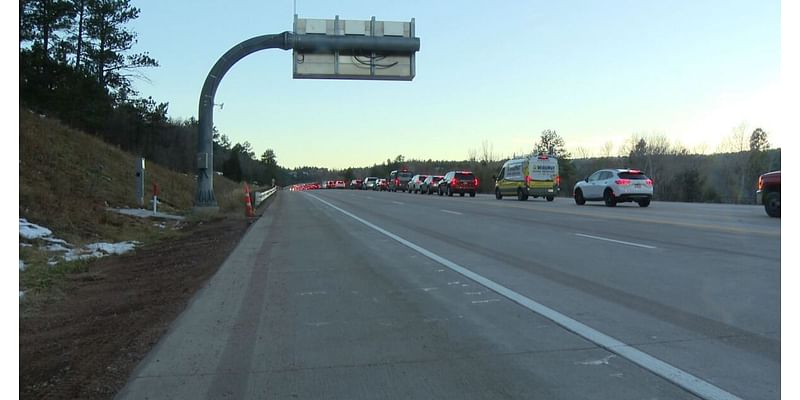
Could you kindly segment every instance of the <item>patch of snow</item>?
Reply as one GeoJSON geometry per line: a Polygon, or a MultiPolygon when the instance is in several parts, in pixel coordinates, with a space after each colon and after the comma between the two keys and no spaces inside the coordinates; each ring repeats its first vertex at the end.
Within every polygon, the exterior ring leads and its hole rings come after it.
{"type": "Polygon", "coordinates": [[[82,260],[94,258],[99,258],[103,256],[103,254],[99,252],[93,252],[89,253],[84,250],[80,249],[74,249],[66,253],[63,257],[65,261],[69,261],[82,260]]]}
{"type": "Polygon", "coordinates": [[[134,249],[137,242],[129,242],[109,243],[101,242],[87,245],[85,247],[90,250],[104,252],[108,254],[123,254],[130,251],[134,249]]]}
{"type": "Polygon", "coordinates": [[[25,292],[20,290],[19,293],[19,301],[22,301],[24,298],[25,292]]]}
{"type": "Polygon", "coordinates": [[[60,244],[54,244],[44,247],[45,250],[52,252],[66,252],[70,251],[70,249],[60,244]]]}
{"type": "Polygon", "coordinates": [[[181,221],[185,219],[185,217],[177,215],[168,214],[161,212],[154,213],[152,210],[141,209],[121,208],[107,208],[108,211],[116,212],[121,214],[126,215],[144,218],[159,218],[177,220],[181,221]]]}
{"type": "MultiPolygon", "coordinates": [[[[123,254],[133,250],[139,242],[133,241],[114,243],[108,243],[104,242],[89,244],[83,248],[71,249],[72,245],[62,239],[51,237],[52,231],[44,227],[30,223],[24,218],[19,218],[20,236],[29,240],[40,239],[51,244],[42,247],[44,250],[52,252],[64,252],[63,259],[67,261],[72,261],[81,259],[100,258],[108,255],[123,254]]],[[[58,264],[58,257],[53,257],[48,260],[48,265],[52,266],[58,264]]],[[[169,218],[182,220],[185,217],[173,216],[166,216],[166,214],[158,214],[159,217],[169,218]]],[[[21,242],[19,246],[26,247],[31,247],[31,244],[21,242]]],[[[22,260],[20,260],[20,271],[24,270],[25,266],[22,260]]],[[[162,221],[163,228],[167,227],[162,221]]],[[[147,210],[139,210],[141,211],[148,212],[147,210]]]]}
{"type": "Polygon", "coordinates": [[[166,224],[163,222],[159,223],[153,223],[153,227],[154,226],[161,229],[166,229],[166,224]]]}
{"type": "Polygon", "coordinates": [[[43,237],[42,240],[52,243],[59,244],[68,245],[66,246],[71,246],[69,243],[62,239],[47,237],[43,237]]]}
{"type": "Polygon", "coordinates": [[[133,250],[139,242],[135,241],[128,241],[130,242],[108,243],[104,242],[89,244],[81,249],[74,249],[70,250],[63,256],[64,260],[69,261],[88,259],[95,258],[100,258],[108,255],[119,254],[123,254],[133,250]]]}
{"type": "Polygon", "coordinates": [[[26,266],[24,262],[20,258],[19,263],[19,270],[20,272],[25,270],[26,268],[26,266]]]}
{"type": "Polygon", "coordinates": [[[30,240],[34,239],[38,239],[47,236],[49,236],[53,233],[49,229],[29,222],[23,218],[19,218],[19,232],[20,236],[30,240]]]}

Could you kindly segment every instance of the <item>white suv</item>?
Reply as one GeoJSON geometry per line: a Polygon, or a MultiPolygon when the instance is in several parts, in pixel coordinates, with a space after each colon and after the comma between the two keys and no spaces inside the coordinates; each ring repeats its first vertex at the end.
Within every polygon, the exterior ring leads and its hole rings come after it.
{"type": "Polygon", "coordinates": [[[575,203],[582,206],[588,200],[601,200],[605,202],[606,206],[613,207],[618,203],[635,201],[642,207],[649,206],[653,193],[653,182],[639,170],[629,169],[604,169],[596,172],[585,179],[576,183],[573,192],[575,203]]]}

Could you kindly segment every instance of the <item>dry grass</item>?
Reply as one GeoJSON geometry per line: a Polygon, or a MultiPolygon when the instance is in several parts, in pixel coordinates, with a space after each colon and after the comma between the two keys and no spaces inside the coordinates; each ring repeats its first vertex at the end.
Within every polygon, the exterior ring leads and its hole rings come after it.
{"type": "MultiPolygon", "coordinates": [[[[76,245],[100,241],[112,242],[134,240],[146,243],[177,235],[178,231],[155,227],[155,221],[120,215],[106,210],[108,208],[138,207],[135,197],[135,163],[138,158],[102,141],[98,138],[64,126],[58,121],[37,115],[27,110],[20,110],[19,182],[19,216],[31,222],[48,227],[56,236],[76,245]]],[[[159,184],[162,202],[159,211],[187,215],[191,214],[196,184],[195,176],[172,171],[147,161],[145,188],[148,197],[154,181],[159,184]]],[[[214,185],[222,216],[242,217],[244,210],[241,185],[221,176],[215,176],[214,185]]],[[[43,257],[27,254],[35,266],[43,257]]]]}

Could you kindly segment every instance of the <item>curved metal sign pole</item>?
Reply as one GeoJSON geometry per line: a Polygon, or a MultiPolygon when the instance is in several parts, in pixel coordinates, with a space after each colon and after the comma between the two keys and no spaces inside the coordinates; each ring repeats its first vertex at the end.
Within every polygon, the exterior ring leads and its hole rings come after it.
{"type": "Polygon", "coordinates": [[[221,80],[230,68],[241,59],[250,54],[261,50],[275,48],[286,50],[292,49],[292,33],[287,31],[279,34],[265,35],[252,38],[238,44],[225,53],[214,65],[210,71],[203,85],[199,101],[199,119],[197,173],[197,188],[195,200],[195,211],[218,211],[218,206],[213,189],[213,137],[212,139],[214,97],[221,80]]]}
{"type": "Polygon", "coordinates": [[[385,37],[307,35],[293,33],[287,31],[279,34],[263,35],[249,39],[238,44],[225,53],[213,66],[204,83],[199,102],[199,122],[197,168],[197,188],[194,211],[199,212],[214,212],[219,209],[213,191],[213,110],[215,94],[221,80],[230,68],[242,58],[257,51],[273,48],[288,50],[293,49],[315,51],[364,51],[412,54],[420,49],[420,39],[413,37],[385,37]]]}

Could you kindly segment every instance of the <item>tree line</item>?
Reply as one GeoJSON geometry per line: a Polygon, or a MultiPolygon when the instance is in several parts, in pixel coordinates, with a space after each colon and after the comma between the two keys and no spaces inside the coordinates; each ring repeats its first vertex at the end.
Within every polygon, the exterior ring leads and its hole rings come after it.
{"type": "MultiPolygon", "coordinates": [[[[175,120],[167,116],[169,104],[142,96],[133,87],[133,79],[147,79],[141,71],[158,66],[158,61],[146,52],[133,52],[138,35],[126,25],[140,16],[140,9],[132,6],[129,0],[19,0],[19,83],[21,107],[57,118],[67,125],[102,138],[126,151],[139,155],[174,170],[189,173],[195,173],[197,137],[197,119],[175,120]]],[[[215,170],[221,171],[233,179],[269,183],[272,178],[285,179],[285,171],[278,166],[274,152],[268,157],[257,158],[248,142],[232,144],[223,140],[217,131],[215,138],[215,170]]]]}

